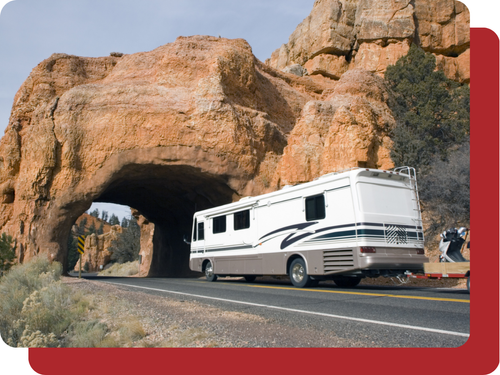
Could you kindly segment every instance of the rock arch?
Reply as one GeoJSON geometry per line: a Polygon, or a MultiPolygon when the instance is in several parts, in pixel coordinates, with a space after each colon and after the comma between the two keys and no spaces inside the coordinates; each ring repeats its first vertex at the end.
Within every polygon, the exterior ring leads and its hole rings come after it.
{"type": "Polygon", "coordinates": [[[147,275],[178,277],[187,276],[191,274],[188,268],[189,248],[183,241],[183,236],[191,233],[191,219],[195,211],[231,202],[238,197],[238,193],[230,186],[236,181],[240,181],[242,177],[237,174],[238,169],[224,169],[224,162],[211,152],[203,151],[195,147],[180,146],[149,149],[130,150],[110,158],[94,175],[87,179],[74,191],[59,199],[59,204],[54,206],[47,212],[47,216],[52,218],[52,227],[40,235],[37,242],[49,250],[52,258],[66,265],[67,250],[65,246],[70,229],[76,218],[88,209],[92,202],[107,202],[131,206],[136,209],[150,222],[154,223],[153,250],[151,267],[147,275]],[[217,166],[217,174],[213,167],[217,166]]]}
{"type": "Polygon", "coordinates": [[[181,237],[189,232],[193,211],[229,202],[245,195],[255,195],[274,190],[282,185],[303,182],[344,167],[363,165],[385,168],[392,166],[388,153],[387,133],[394,121],[386,102],[389,98],[381,78],[360,70],[353,71],[337,82],[324,77],[301,77],[277,71],[257,60],[245,40],[194,36],[179,38],[174,42],[148,52],[129,55],[92,58],[55,54],[35,67],[16,95],[6,133],[0,143],[0,229],[16,238],[18,261],[24,261],[42,252],[66,265],[67,238],[72,224],[95,201],[126,204],[140,211],[155,227],[150,275],[182,276],[189,274],[185,244],[181,237]],[[302,155],[310,155],[304,163],[302,155]],[[352,137],[344,137],[346,130],[352,137]]]}

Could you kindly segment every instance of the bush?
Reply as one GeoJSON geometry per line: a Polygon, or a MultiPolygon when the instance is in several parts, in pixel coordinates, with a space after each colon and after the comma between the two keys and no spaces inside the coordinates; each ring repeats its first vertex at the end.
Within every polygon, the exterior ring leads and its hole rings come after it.
{"type": "Polygon", "coordinates": [[[98,276],[131,276],[135,275],[139,273],[139,264],[137,260],[132,262],[122,263],[123,264],[117,263],[113,264],[112,266],[100,272],[99,272],[98,276]]]}
{"type": "Polygon", "coordinates": [[[7,235],[6,233],[2,233],[0,240],[0,276],[6,271],[10,269],[14,263],[15,259],[15,248],[12,244],[13,241],[11,236],[7,235]]]}
{"type": "Polygon", "coordinates": [[[77,322],[71,327],[71,332],[70,337],[68,340],[68,346],[73,347],[87,348],[94,347],[100,347],[105,337],[108,330],[106,325],[96,320],[87,321],[77,322]]]}
{"type": "Polygon", "coordinates": [[[422,176],[419,181],[420,191],[420,196],[424,204],[424,208],[429,209],[432,217],[430,226],[428,230],[430,235],[435,235],[448,228],[459,226],[468,226],[470,219],[470,149],[469,144],[465,144],[457,150],[452,152],[447,160],[442,160],[438,157],[434,158],[429,167],[428,173],[422,176]]]}
{"type": "Polygon", "coordinates": [[[88,305],[81,295],[73,293],[71,289],[60,280],[62,269],[61,264],[56,262],[50,263],[46,257],[39,256],[24,264],[14,266],[0,282],[0,301],[0,334],[6,343],[15,347],[57,347],[66,345],[66,337],[69,329],[73,322],[78,321],[86,314],[88,305]]]}
{"type": "MultiPolygon", "coordinates": [[[[108,325],[102,317],[103,308],[102,304],[93,305],[97,298],[88,298],[76,293],[60,279],[62,270],[61,264],[55,262],[51,264],[45,256],[39,256],[26,263],[14,266],[0,281],[0,335],[7,344],[14,347],[108,347],[131,346],[145,337],[146,333],[140,321],[134,317],[118,324],[112,324],[108,325]]],[[[135,262],[137,270],[139,265],[135,262]]]]}

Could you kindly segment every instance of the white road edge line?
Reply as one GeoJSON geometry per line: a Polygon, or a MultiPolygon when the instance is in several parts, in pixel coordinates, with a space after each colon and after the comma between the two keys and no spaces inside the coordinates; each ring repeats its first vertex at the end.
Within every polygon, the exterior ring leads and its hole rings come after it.
{"type": "Polygon", "coordinates": [[[148,287],[138,286],[127,284],[104,281],[111,284],[124,286],[161,292],[208,299],[239,304],[266,308],[306,314],[322,316],[353,321],[389,326],[422,331],[465,337],[469,337],[470,335],[465,333],[435,329],[431,328],[394,323],[358,318],[343,316],[338,315],[294,309],[270,305],[261,304],[242,301],[221,298],[199,295],[181,292],[160,289],[148,287]]]}

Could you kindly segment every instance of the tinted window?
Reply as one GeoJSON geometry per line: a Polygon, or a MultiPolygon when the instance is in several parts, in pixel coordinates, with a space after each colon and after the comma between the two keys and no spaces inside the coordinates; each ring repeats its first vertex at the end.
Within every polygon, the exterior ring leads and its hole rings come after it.
{"type": "Polygon", "coordinates": [[[204,240],[204,223],[202,222],[203,223],[198,223],[198,238],[196,239],[200,240],[204,240]]]}
{"type": "Polygon", "coordinates": [[[218,217],[214,217],[213,220],[213,234],[226,232],[226,216],[220,216],[218,217]]]}
{"type": "Polygon", "coordinates": [[[250,227],[250,213],[249,209],[244,211],[238,212],[234,214],[234,230],[238,230],[245,229],[250,227]]]}
{"type": "Polygon", "coordinates": [[[320,195],[307,198],[305,202],[306,208],[306,220],[309,221],[323,219],[325,218],[325,204],[324,195],[320,195]]]}

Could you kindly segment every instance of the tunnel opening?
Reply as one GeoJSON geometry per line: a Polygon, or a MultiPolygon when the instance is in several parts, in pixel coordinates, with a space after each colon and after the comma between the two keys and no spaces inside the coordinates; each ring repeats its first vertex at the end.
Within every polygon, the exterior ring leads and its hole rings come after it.
{"type": "Polygon", "coordinates": [[[93,203],[90,208],[78,217],[71,227],[67,245],[67,254],[66,267],[68,273],[93,272],[100,272],[118,263],[114,268],[114,274],[131,276],[139,268],[137,263],[141,242],[141,230],[138,221],[130,207],[108,203],[93,203]]]}
{"type": "Polygon", "coordinates": [[[154,228],[152,236],[152,247],[147,272],[142,276],[157,277],[191,277],[200,275],[189,270],[189,245],[184,242],[184,236],[190,238],[193,214],[197,211],[232,202],[237,193],[228,186],[227,179],[223,176],[211,174],[189,165],[159,165],[129,164],[124,166],[116,173],[99,196],[94,198],[94,202],[112,203],[131,207],[144,218],[144,224],[154,223],[154,228]]]}

